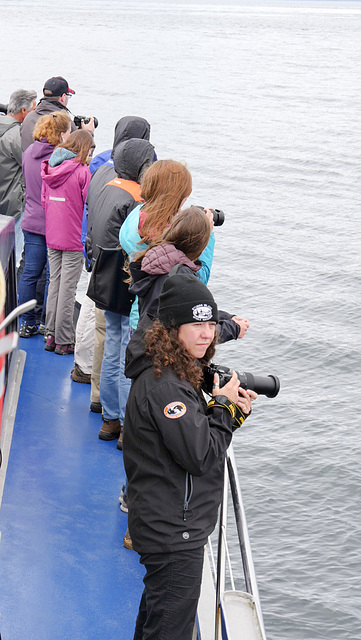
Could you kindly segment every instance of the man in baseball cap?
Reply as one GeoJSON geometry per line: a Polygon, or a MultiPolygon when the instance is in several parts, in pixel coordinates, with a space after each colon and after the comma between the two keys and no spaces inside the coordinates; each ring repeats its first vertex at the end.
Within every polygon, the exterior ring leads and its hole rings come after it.
{"type": "Polygon", "coordinates": [[[75,94],[75,91],[69,88],[68,82],[60,76],[50,78],[46,81],[43,88],[43,92],[44,96],[49,97],[60,97],[65,94],[68,98],[75,94]]]}
{"type": "MultiPolygon", "coordinates": [[[[69,88],[68,82],[61,76],[56,76],[48,79],[45,83],[43,89],[43,97],[39,102],[34,111],[27,115],[21,127],[21,145],[23,151],[34,142],[33,131],[36,123],[40,117],[44,116],[56,111],[69,111],[67,107],[68,103],[70,97],[75,94],[74,90],[69,88]]],[[[93,133],[94,129],[94,121],[91,117],[91,122],[87,124],[82,123],[82,129],[86,129],[93,133]]],[[[76,127],[72,121],[71,130],[75,131],[76,127]]]]}

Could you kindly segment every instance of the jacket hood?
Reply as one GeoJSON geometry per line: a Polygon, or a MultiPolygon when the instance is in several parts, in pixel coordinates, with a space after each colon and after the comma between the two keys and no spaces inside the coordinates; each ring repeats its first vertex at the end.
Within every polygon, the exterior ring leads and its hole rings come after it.
{"type": "Polygon", "coordinates": [[[143,169],[152,164],[154,157],[154,147],[149,141],[137,138],[133,138],[119,144],[114,151],[114,168],[119,177],[121,178],[138,182],[142,173],[143,169]]]}
{"type": "Polygon", "coordinates": [[[139,323],[129,342],[126,350],[125,363],[125,376],[132,379],[136,378],[145,370],[152,367],[152,361],[145,353],[144,336],[146,332],[152,325],[152,319],[146,314],[139,323]]]}
{"type": "Polygon", "coordinates": [[[51,188],[55,189],[62,185],[76,169],[80,163],[78,162],[74,163],[74,159],[66,159],[56,166],[52,167],[49,161],[42,161],[41,175],[44,183],[45,183],[51,188]]]}
{"type": "Polygon", "coordinates": [[[47,159],[54,149],[54,145],[51,144],[44,138],[39,141],[37,139],[31,146],[31,154],[33,158],[40,159],[47,159]]]}
{"type": "Polygon", "coordinates": [[[61,164],[64,160],[69,160],[76,157],[75,153],[67,149],[60,147],[62,148],[56,148],[53,153],[49,160],[49,163],[51,167],[55,167],[61,164]]]}
{"type": "Polygon", "coordinates": [[[0,136],[1,136],[9,129],[16,126],[16,125],[20,126],[20,123],[16,120],[10,116],[4,115],[0,117],[0,136]]]}
{"type": "Polygon", "coordinates": [[[161,244],[150,249],[145,255],[141,263],[141,270],[152,275],[159,275],[169,273],[173,266],[180,264],[184,264],[188,266],[195,272],[201,268],[201,264],[191,261],[182,251],[177,249],[173,244],[161,244]]]}
{"type": "Polygon", "coordinates": [[[112,153],[111,154],[111,158],[113,158],[116,147],[121,143],[132,138],[137,138],[147,140],[149,141],[150,135],[150,124],[144,118],[131,116],[125,116],[118,121],[115,127],[112,153]]]}
{"type": "Polygon", "coordinates": [[[177,249],[172,244],[165,244],[154,247],[148,251],[141,262],[131,262],[129,266],[132,278],[132,282],[129,288],[129,292],[133,295],[139,297],[139,308],[149,312],[155,316],[160,290],[165,278],[176,265],[185,265],[179,268],[187,273],[196,273],[202,266],[200,262],[193,262],[181,251],[177,249]]]}

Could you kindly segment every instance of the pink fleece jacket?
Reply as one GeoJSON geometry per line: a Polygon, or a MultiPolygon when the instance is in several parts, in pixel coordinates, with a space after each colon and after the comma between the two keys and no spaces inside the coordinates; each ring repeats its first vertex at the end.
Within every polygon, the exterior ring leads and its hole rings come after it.
{"type": "Polygon", "coordinates": [[[83,211],[91,176],[89,167],[80,163],[77,159],[64,160],[59,166],[51,167],[47,161],[42,162],[42,205],[45,210],[46,234],[46,242],[48,247],[53,249],[71,251],[83,251],[83,246],[81,239],[83,211]]]}

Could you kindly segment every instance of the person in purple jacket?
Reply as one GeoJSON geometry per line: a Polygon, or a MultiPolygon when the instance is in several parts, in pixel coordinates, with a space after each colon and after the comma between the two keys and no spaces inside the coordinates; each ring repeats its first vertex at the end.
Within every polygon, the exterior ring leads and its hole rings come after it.
{"type": "Polygon", "coordinates": [[[46,230],[50,276],[46,317],[46,341],[45,350],[61,355],[74,354],[75,332],[73,317],[76,288],[83,268],[83,245],[81,241],[83,211],[91,176],[89,165],[95,146],[93,136],[87,131],[80,130],[72,133],[66,142],[57,147],[48,161],[43,161],[41,173],[43,181],[42,190],[42,204],[45,210],[46,230]]]}
{"type": "MultiPolygon", "coordinates": [[[[47,263],[47,250],[45,236],[45,213],[41,203],[41,190],[42,186],[41,169],[42,160],[48,160],[52,154],[56,145],[67,140],[71,131],[71,120],[69,115],[60,111],[41,117],[36,124],[34,131],[35,142],[29,146],[23,154],[22,165],[25,184],[26,201],[23,220],[21,226],[24,235],[25,265],[19,283],[19,303],[22,304],[36,297],[36,285],[42,274],[44,267],[47,263]]],[[[22,320],[19,335],[23,338],[29,338],[39,332],[36,321],[36,312],[32,310],[22,315],[22,320]]],[[[45,288],[43,309],[45,317],[47,286],[45,288]]]]}

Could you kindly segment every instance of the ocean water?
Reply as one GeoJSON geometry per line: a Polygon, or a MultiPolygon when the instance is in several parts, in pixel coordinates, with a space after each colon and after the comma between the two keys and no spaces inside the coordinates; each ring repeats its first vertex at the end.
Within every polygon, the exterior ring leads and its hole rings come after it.
{"type": "Polygon", "coordinates": [[[221,308],[249,318],[251,326],[244,340],[219,347],[217,361],[242,371],[280,376],[281,390],[277,399],[258,398],[252,416],[233,438],[268,640],[357,640],[361,638],[360,550],[361,546],[360,467],[360,413],[361,345],[360,334],[361,88],[361,2],[261,2],[118,2],[30,0],[0,0],[2,31],[0,49],[2,68],[1,103],[17,88],[35,88],[40,95],[44,80],[53,75],[64,75],[76,92],[69,105],[74,114],[97,115],[100,124],[96,132],[97,152],[111,147],[115,122],[123,115],[138,115],[148,118],[158,157],[185,160],[193,176],[193,193],[188,202],[221,208],[227,214],[224,226],[216,229],[216,249],[210,285],[221,308]]]}

